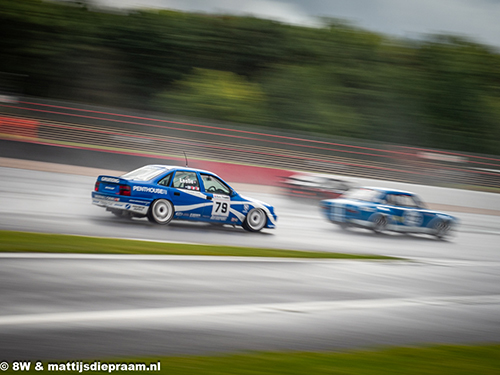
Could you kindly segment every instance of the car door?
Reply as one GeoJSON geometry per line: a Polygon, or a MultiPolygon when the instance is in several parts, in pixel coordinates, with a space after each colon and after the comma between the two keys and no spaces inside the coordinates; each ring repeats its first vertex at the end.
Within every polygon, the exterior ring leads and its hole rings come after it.
{"type": "Polygon", "coordinates": [[[387,207],[389,206],[391,214],[391,222],[397,226],[396,230],[400,230],[404,225],[404,216],[406,209],[403,205],[402,194],[397,194],[391,193],[386,196],[387,207]]]}
{"type": "Polygon", "coordinates": [[[390,194],[387,198],[388,203],[392,206],[393,221],[397,223],[397,225],[401,231],[412,231],[416,228],[421,227],[423,220],[422,210],[412,196],[407,194],[390,194]]]}
{"type": "Polygon", "coordinates": [[[176,211],[175,216],[180,219],[200,219],[203,214],[205,206],[210,205],[211,201],[208,199],[207,195],[202,192],[201,193],[199,177],[197,172],[193,171],[177,170],[173,177],[171,185],[171,193],[169,197],[174,205],[176,211]]]}
{"type": "Polygon", "coordinates": [[[410,231],[411,231],[421,227],[423,222],[423,215],[422,210],[419,206],[418,202],[415,201],[411,195],[401,195],[401,204],[404,208],[403,219],[402,224],[410,231]]]}
{"type": "Polygon", "coordinates": [[[207,197],[210,203],[205,206],[203,214],[203,217],[210,221],[229,222],[234,219],[234,214],[231,213],[231,197],[232,191],[230,187],[226,185],[223,181],[215,176],[209,174],[199,173],[203,184],[203,190],[207,197]]]}

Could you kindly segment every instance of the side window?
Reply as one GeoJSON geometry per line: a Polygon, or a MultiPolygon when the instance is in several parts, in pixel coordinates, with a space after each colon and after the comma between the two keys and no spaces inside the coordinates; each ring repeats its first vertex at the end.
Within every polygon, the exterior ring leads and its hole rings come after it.
{"type": "Polygon", "coordinates": [[[204,174],[201,174],[201,176],[204,186],[206,192],[210,193],[230,195],[231,191],[229,187],[223,182],[219,179],[213,176],[204,174]]]}
{"type": "Polygon", "coordinates": [[[418,206],[412,196],[407,195],[402,195],[401,198],[401,205],[405,206],[406,207],[416,207],[418,206]]]}
{"type": "Polygon", "coordinates": [[[172,173],[171,173],[165,177],[158,182],[159,185],[165,186],[169,186],[172,179],[172,173]]]}
{"type": "Polygon", "coordinates": [[[398,195],[390,194],[388,195],[387,196],[387,201],[389,205],[399,206],[406,207],[418,207],[418,205],[411,196],[407,195],[398,195]]]}
{"type": "Polygon", "coordinates": [[[186,171],[177,171],[174,176],[172,186],[175,188],[187,189],[192,190],[200,190],[198,178],[196,172],[186,171]]]}
{"type": "Polygon", "coordinates": [[[426,205],[424,203],[418,196],[415,195],[412,197],[415,202],[416,206],[420,208],[426,208],[426,205]]]}
{"type": "Polygon", "coordinates": [[[398,201],[396,196],[392,194],[388,194],[386,197],[387,204],[390,205],[394,205],[392,206],[398,205],[398,201]]]}

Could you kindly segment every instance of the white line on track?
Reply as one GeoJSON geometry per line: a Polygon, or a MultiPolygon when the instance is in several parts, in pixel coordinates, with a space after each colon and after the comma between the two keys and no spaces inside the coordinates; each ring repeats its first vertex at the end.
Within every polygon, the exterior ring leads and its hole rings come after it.
{"type": "Polygon", "coordinates": [[[17,326],[43,324],[78,323],[82,322],[136,320],[144,321],[156,318],[167,319],[199,316],[268,313],[306,313],[329,310],[371,309],[425,305],[438,306],[500,304],[500,295],[480,295],[478,296],[455,296],[433,297],[374,299],[339,301],[322,301],[267,304],[250,304],[215,306],[206,306],[120,310],[54,313],[21,315],[0,316],[0,326],[17,326]]]}
{"type": "Polygon", "coordinates": [[[434,258],[408,257],[397,260],[373,259],[346,259],[324,258],[298,258],[276,257],[229,256],[187,255],[123,254],[103,254],[81,253],[34,253],[15,252],[11,253],[0,253],[0,259],[56,259],[64,260],[68,259],[75,260],[118,260],[141,261],[176,261],[217,262],[266,263],[306,263],[310,264],[314,263],[327,264],[353,264],[353,262],[361,262],[387,264],[408,264],[421,264],[435,266],[469,266],[492,267],[500,267],[500,261],[491,261],[460,259],[446,259],[434,258]]]}

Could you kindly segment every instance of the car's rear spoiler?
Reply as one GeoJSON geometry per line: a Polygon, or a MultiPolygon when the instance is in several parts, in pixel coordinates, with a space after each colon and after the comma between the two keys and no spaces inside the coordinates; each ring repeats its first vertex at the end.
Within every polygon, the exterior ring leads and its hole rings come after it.
{"type": "Polygon", "coordinates": [[[100,175],[97,180],[97,181],[101,182],[119,184],[126,184],[129,182],[126,180],[115,176],[101,175],[100,175]]]}

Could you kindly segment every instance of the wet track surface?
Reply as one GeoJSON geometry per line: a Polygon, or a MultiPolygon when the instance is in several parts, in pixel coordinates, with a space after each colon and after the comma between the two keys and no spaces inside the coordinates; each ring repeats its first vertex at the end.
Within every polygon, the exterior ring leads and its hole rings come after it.
{"type": "Polygon", "coordinates": [[[122,220],[89,203],[95,178],[0,167],[0,229],[145,239],[152,240],[390,255],[412,259],[404,262],[311,261],[220,258],[59,255],[49,256],[3,255],[0,262],[0,287],[2,298],[0,309],[0,350],[6,359],[33,358],[76,359],[131,355],[227,352],[246,350],[319,350],[401,344],[499,342],[500,331],[500,216],[453,213],[461,219],[461,229],[448,241],[438,241],[429,236],[391,234],[379,236],[362,229],[343,231],[321,218],[316,202],[292,200],[284,196],[250,192],[246,194],[275,205],[279,216],[278,229],[249,233],[237,228],[175,222],[166,227],[152,225],[146,219],[122,220]]]}

